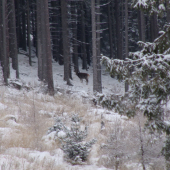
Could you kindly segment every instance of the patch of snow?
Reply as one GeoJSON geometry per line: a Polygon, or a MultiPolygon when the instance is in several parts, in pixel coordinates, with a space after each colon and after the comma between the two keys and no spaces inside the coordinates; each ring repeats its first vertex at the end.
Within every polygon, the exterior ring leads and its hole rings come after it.
{"type": "Polygon", "coordinates": [[[49,135],[44,135],[42,138],[42,140],[46,145],[51,146],[54,144],[55,134],[56,136],[56,131],[54,131],[48,134],[49,135]]]}
{"type": "Polygon", "coordinates": [[[57,134],[58,138],[62,138],[62,139],[66,137],[67,136],[65,132],[63,131],[59,131],[57,134]]]}
{"type": "Polygon", "coordinates": [[[0,110],[3,110],[7,108],[7,106],[1,103],[0,104],[0,110]]]}

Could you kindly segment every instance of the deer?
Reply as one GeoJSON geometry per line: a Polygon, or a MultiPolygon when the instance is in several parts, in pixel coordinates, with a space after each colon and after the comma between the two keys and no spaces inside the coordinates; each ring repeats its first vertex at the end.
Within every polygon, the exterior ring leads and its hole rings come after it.
{"type": "Polygon", "coordinates": [[[85,73],[82,73],[78,71],[78,69],[75,70],[77,76],[78,76],[82,83],[84,78],[86,81],[86,86],[88,84],[88,80],[89,74],[85,73]]]}

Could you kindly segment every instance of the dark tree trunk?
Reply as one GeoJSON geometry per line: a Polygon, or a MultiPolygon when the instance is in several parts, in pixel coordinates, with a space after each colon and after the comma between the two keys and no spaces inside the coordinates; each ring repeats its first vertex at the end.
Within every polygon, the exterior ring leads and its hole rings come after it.
{"type": "Polygon", "coordinates": [[[44,0],[40,2],[39,0],[36,1],[37,5],[37,38],[38,56],[38,75],[40,79],[40,80],[45,81],[48,85],[48,90],[50,95],[54,95],[54,86],[53,82],[52,63],[52,56],[51,47],[50,30],[49,17],[48,4],[48,0],[44,0]]]}
{"type": "Polygon", "coordinates": [[[32,66],[31,53],[31,41],[30,36],[31,32],[30,21],[30,5],[29,0],[27,0],[27,37],[29,52],[28,54],[29,58],[29,65],[32,66]]]}
{"type": "Polygon", "coordinates": [[[54,86],[53,79],[52,64],[52,57],[51,46],[50,31],[49,16],[48,4],[48,0],[44,0],[44,4],[45,8],[44,7],[45,19],[44,17],[45,21],[45,31],[46,35],[45,33],[46,41],[45,45],[46,47],[46,57],[47,61],[46,59],[47,65],[47,74],[46,72],[48,79],[47,78],[48,84],[48,90],[50,95],[54,95],[54,86]]]}
{"type": "Polygon", "coordinates": [[[87,64],[90,65],[91,65],[91,40],[90,42],[91,38],[91,22],[90,9],[86,7],[85,13],[86,23],[85,27],[86,39],[86,48],[87,60],[87,64]]]}
{"type": "Polygon", "coordinates": [[[67,85],[72,85],[69,78],[70,78],[70,65],[69,50],[69,46],[68,31],[68,27],[67,18],[68,20],[67,13],[67,2],[66,0],[62,0],[61,3],[62,19],[62,33],[63,45],[63,49],[64,65],[64,80],[67,81],[67,85]]]}
{"type": "Polygon", "coordinates": [[[40,34],[41,38],[42,48],[41,47],[42,53],[41,52],[42,56],[42,65],[43,67],[42,72],[43,82],[44,80],[47,84],[48,80],[48,75],[46,74],[47,72],[47,62],[46,57],[47,59],[46,52],[47,54],[46,48],[47,44],[46,43],[46,24],[44,20],[46,16],[45,16],[46,14],[44,10],[45,9],[45,5],[44,0],[43,1],[42,3],[41,1],[41,28],[40,26],[41,32],[41,36],[40,34]]]}
{"type": "MultiPolygon", "coordinates": [[[[32,22],[32,31],[33,39],[32,44],[37,50],[37,35],[36,20],[37,16],[35,15],[37,15],[36,6],[36,0],[33,0],[31,7],[32,11],[32,20],[31,18],[32,22]]],[[[37,54],[37,51],[36,52],[37,54]]]]}
{"type": "Polygon", "coordinates": [[[22,46],[21,43],[22,45],[21,39],[22,37],[20,23],[21,18],[20,15],[20,9],[19,8],[20,0],[16,0],[15,2],[16,8],[16,25],[17,39],[17,44],[18,48],[22,47],[22,46]]]}
{"type": "Polygon", "coordinates": [[[18,53],[17,42],[16,27],[15,12],[15,7],[14,0],[10,0],[9,7],[9,23],[8,21],[9,29],[9,57],[12,58],[12,67],[15,71],[16,69],[16,78],[19,78],[19,74],[18,59],[18,53]]]}
{"type": "Polygon", "coordinates": [[[2,37],[3,39],[2,34],[3,36],[2,31],[3,31],[2,28],[3,23],[1,22],[3,21],[2,18],[2,4],[0,1],[0,68],[2,65],[3,56],[2,58],[3,54],[3,46],[2,37]]]}
{"type": "Polygon", "coordinates": [[[62,16],[61,11],[61,0],[56,1],[58,2],[58,6],[59,10],[58,11],[58,15],[61,17],[58,18],[59,22],[58,20],[59,28],[58,33],[59,31],[58,40],[59,38],[58,42],[58,44],[59,52],[58,50],[59,58],[59,65],[63,65],[64,64],[63,51],[63,42],[62,33],[63,35],[62,30],[62,18],[61,14],[62,16]]]}
{"type": "MultiPolygon", "coordinates": [[[[125,0],[125,58],[128,58],[129,50],[129,49],[128,46],[129,48],[128,43],[128,0],[125,0]]],[[[129,88],[129,86],[126,80],[125,85],[125,92],[127,92],[129,88]]]]}
{"type": "Polygon", "coordinates": [[[151,40],[152,43],[158,36],[158,20],[157,22],[158,17],[156,13],[154,13],[151,15],[150,22],[150,26],[151,30],[150,31],[151,37],[150,41],[151,40]]]}
{"type": "Polygon", "coordinates": [[[85,5],[83,0],[81,3],[81,19],[82,25],[81,23],[82,27],[82,31],[81,38],[82,36],[81,40],[82,42],[81,46],[82,50],[81,49],[82,57],[82,69],[86,69],[87,71],[87,62],[86,47],[86,43],[85,28],[85,5]]]}
{"type": "Polygon", "coordinates": [[[27,47],[26,36],[26,15],[25,17],[26,13],[25,10],[26,12],[25,7],[25,0],[22,0],[22,7],[23,5],[22,11],[23,9],[22,14],[22,46],[23,50],[27,51],[27,47]]]}
{"type": "Polygon", "coordinates": [[[121,23],[120,8],[120,2],[119,0],[115,0],[115,10],[116,24],[116,33],[117,39],[116,37],[117,41],[116,40],[117,44],[116,42],[117,47],[117,58],[119,59],[123,59],[122,46],[122,32],[121,23]]]}
{"type": "Polygon", "coordinates": [[[72,21],[73,37],[72,41],[73,47],[73,57],[74,69],[75,73],[77,71],[79,72],[78,57],[78,50],[77,46],[78,47],[77,32],[77,14],[78,16],[77,11],[77,6],[75,2],[72,2],[72,13],[71,11],[72,17],[72,21]]]}
{"type": "Polygon", "coordinates": [[[95,12],[96,14],[95,7],[95,0],[91,0],[91,8],[92,24],[92,45],[93,61],[93,92],[102,92],[102,88],[99,80],[98,79],[98,64],[97,53],[96,48],[97,50],[97,44],[96,29],[96,18],[95,14],[96,16],[95,12]]]}
{"type": "Polygon", "coordinates": [[[57,43],[57,31],[59,30],[57,30],[59,26],[57,23],[57,20],[59,19],[56,18],[57,14],[57,1],[51,1],[51,25],[52,29],[51,27],[52,42],[53,43],[52,46],[52,50],[53,58],[54,58],[56,62],[58,62],[59,56],[56,54],[58,53],[57,48],[58,50],[57,43]]]}
{"type": "Polygon", "coordinates": [[[98,92],[102,92],[102,86],[101,71],[101,66],[100,62],[101,56],[101,47],[100,38],[101,40],[100,31],[101,31],[100,28],[101,30],[100,26],[101,22],[100,24],[100,14],[101,16],[100,11],[100,0],[97,0],[96,11],[97,15],[96,13],[96,21],[97,25],[96,28],[97,30],[96,39],[97,37],[96,42],[96,47],[97,53],[96,51],[97,57],[97,74],[98,88],[98,92]]]}
{"type": "Polygon", "coordinates": [[[109,34],[109,38],[110,52],[110,58],[113,58],[113,36],[112,33],[113,35],[112,31],[113,33],[112,24],[112,16],[111,18],[112,14],[112,10],[111,9],[112,5],[112,1],[108,0],[108,22],[109,34]]]}
{"type": "Polygon", "coordinates": [[[145,42],[146,41],[145,38],[145,19],[143,11],[139,10],[138,13],[138,22],[139,36],[139,40],[145,42]]]}
{"type": "Polygon", "coordinates": [[[41,4],[39,0],[36,0],[37,14],[37,49],[38,65],[38,76],[41,81],[43,81],[43,69],[42,54],[42,41],[41,34],[42,36],[41,23],[41,4]]]}
{"type": "Polygon", "coordinates": [[[2,0],[2,26],[3,24],[2,33],[2,41],[3,57],[3,63],[2,61],[3,73],[4,81],[5,85],[8,85],[8,62],[7,47],[7,38],[6,40],[7,34],[7,25],[6,20],[7,22],[6,15],[7,11],[6,7],[7,3],[6,5],[6,0],[2,0]]]}

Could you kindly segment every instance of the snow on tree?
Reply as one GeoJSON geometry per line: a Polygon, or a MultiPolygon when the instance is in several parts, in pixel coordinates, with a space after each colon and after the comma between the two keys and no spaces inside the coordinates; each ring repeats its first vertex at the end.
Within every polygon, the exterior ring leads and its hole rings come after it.
{"type": "Polygon", "coordinates": [[[150,12],[150,14],[156,13],[159,14],[163,12],[164,10],[165,12],[164,0],[158,0],[160,1],[154,0],[133,0],[132,2],[132,6],[135,8],[139,8],[150,12]]]}
{"type": "MultiPolygon", "coordinates": [[[[170,93],[170,37],[170,25],[165,25],[165,31],[160,31],[160,35],[153,43],[147,42],[138,42],[139,45],[142,46],[142,50],[133,53],[129,53],[129,57],[124,61],[116,59],[110,59],[104,56],[102,58],[102,62],[111,75],[119,75],[119,79],[122,80],[127,81],[130,86],[130,88],[128,92],[118,98],[118,99],[114,97],[98,96],[98,102],[103,105],[109,108],[115,108],[120,114],[124,114],[128,116],[128,117],[132,117],[138,114],[142,113],[147,119],[146,125],[150,130],[154,131],[165,132],[167,136],[167,140],[165,144],[164,151],[165,158],[167,162],[170,162],[169,152],[166,151],[170,149],[169,146],[170,125],[169,120],[165,120],[166,111],[165,107],[169,99],[170,93]],[[113,98],[116,100],[110,101],[108,100],[113,98]]],[[[167,167],[170,167],[170,163],[167,163],[167,167]]]]}
{"type": "Polygon", "coordinates": [[[124,80],[128,82],[130,86],[130,90],[118,101],[122,102],[116,102],[116,107],[119,112],[126,115],[130,116],[134,116],[137,111],[142,111],[144,115],[148,117],[148,125],[153,129],[160,129],[170,132],[169,127],[164,121],[164,105],[167,101],[170,94],[170,72],[169,74],[170,66],[170,55],[168,55],[170,48],[169,40],[170,38],[170,27],[166,25],[166,30],[160,33],[162,34],[152,43],[146,42],[138,42],[143,48],[142,50],[133,53],[129,53],[129,57],[125,61],[116,59],[110,59],[104,56],[102,57],[102,61],[106,66],[107,70],[109,71],[111,75],[119,75],[119,79],[124,80]]]}
{"type": "Polygon", "coordinates": [[[73,164],[84,164],[87,160],[88,156],[90,152],[90,149],[92,146],[96,141],[97,140],[93,139],[92,140],[88,142],[84,141],[84,140],[87,136],[87,126],[84,131],[80,130],[80,121],[81,121],[78,115],[74,114],[71,120],[72,121],[71,128],[66,127],[62,122],[60,118],[57,119],[55,125],[49,129],[48,133],[50,133],[54,131],[56,131],[56,139],[58,138],[61,142],[62,146],[61,148],[64,152],[66,161],[67,161],[73,164]]]}

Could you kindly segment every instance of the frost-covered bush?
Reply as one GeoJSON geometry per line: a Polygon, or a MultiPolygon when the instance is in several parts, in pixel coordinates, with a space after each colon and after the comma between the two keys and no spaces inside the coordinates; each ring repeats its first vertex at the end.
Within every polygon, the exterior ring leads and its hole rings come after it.
{"type": "Polygon", "coordinates": [[[50,133],[54,131],[56,131],[56,138],[58,138],[61,142],[61,149],[64,151],[65,155],[65,159],[69,162],[73,164],[83,164],[86,162],[92,146],[95,142],[97,140],[93,139],[89,142],[85,142],[84,140],[87,136],[87,126],[84,131],[81,131],[80,128],[80,119],[78,115],[73,115],[72,119],[71,120],[71,127],[69,128],[64,125],[61,121],[61,119],[57,119],[55,125],[51,128],[49,129],[48,133],[50,133]]]}
{"type": "Polygon", "coordinates": [[[72,122],[70,131],[68,128],[66,131],[67,136],[62,141],[62,148],[65,154],[65,158],[70,162],[73,164],[81,164],[85,162],[86,161],[90,151],[91,146],[95,143],[95,139],[92,139],[92,140],[88,142],[84,142],[84,140],[87,136],[87,126],[84,131],[81,131],[80,128],[80,118],[76,115],[74,115],[71,120],[72,122]]]}
{"type": "Polygon", "coordinates": [[[95,94],[95,95],[93,99],[93,103],[94,101],[95,105],[101,105],[101,106],[110,110],[112,110],[114,107],[115,109],[115,107],[119,101],[119,96],[114,94],[107,95],[99,93],[95,94]]]}
{"type": "Polygon", "coordinates": [[[59,116],[56,120],[55,125],[54,123],[53,127],[49,128],[48,133],[47,131],[48,134],[54,131],[56,131],[56,134],[59,134],[57,133],[61,131],[65,128],[62,122],[60,117],[59,116]]]}

